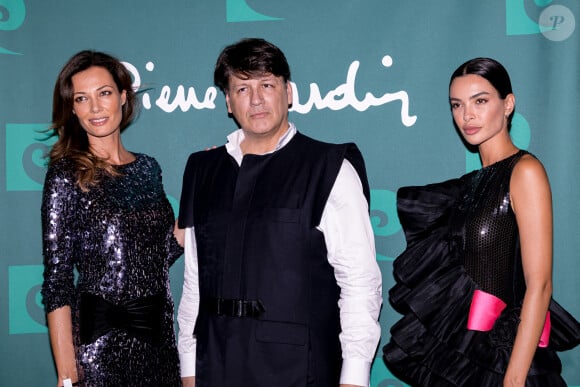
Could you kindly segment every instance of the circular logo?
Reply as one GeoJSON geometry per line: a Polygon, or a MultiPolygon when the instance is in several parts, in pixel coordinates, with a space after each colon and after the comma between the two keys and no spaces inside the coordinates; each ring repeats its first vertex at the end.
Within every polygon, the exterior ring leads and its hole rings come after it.
{"type": "Polygon", "coordinates": [[[547,39],[554,41],[562,41],[571,36],[575,28],[575,19],[573,14],[567,7],[560,5],[552,5],[543,10],[539,18],[539,22],[542,33],[547,39]]]}

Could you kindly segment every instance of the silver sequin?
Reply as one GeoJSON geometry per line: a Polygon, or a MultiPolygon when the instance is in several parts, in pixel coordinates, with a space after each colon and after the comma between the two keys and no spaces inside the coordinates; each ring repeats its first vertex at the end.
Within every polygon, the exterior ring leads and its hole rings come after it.
{"type": "Polygon", "coordinates": [[[42,205],[43,247],[45,269],[42,290],[43,300],[47,313],[69,304],[73,311],[73,326],[80,376],[88,386],[180,386],[178,357],[173,329],[173,304],[169,287],[169,266],[183,253],[173,237],[174,215],[163,189],[159,164],[152,158],[138,153],[135,162],[119,167],[120,177],[104,177],[99,184],[84,193],[76,186],[72,162],[64,159],[50,165],[46,176],[42,205]],[[80,345],[78,335],[78,295],[85,291],[102,297],[113,303],[122,304],[133,299],[161,293],[166,297],[162,344],[159,348],[143,342],[118,329],[110,332],[88,345],[80,345]],[[75,285],[75,269],[79,274],[75,285]]]}

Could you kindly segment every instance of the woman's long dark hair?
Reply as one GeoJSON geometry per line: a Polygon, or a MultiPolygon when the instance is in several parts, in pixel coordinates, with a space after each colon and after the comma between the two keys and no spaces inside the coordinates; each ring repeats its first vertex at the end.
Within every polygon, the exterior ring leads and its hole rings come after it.
{"type": "Polygon", "coordinates": [[[105,53],[88,50],[84,50],[71,57],[59,73],[54,89],[53,98],[52,124],[49,130],[52,130],[51,136],[59,137],[48,154],[49,164],[66,157],[74,162],[77,182],[81,189],[86,191],[92,185],[96,184],[99,179],[99,170],[103,170],[112,175],[118,175],[113,166],[102,159],[93,154],[89,146],[87,133],[82,127],[77,117],[73,112],[73,92],[72,77],[76,74],[92,67],[101,67],[107,70],[111,75],[119,92],[126,91],[126,101],[122,108],[122,117],[119,128],[123,130],[131,124],[137,112],[137,101],[136,94],[132,87],[132,78],[130,73],[118,59],[105,53]]]}

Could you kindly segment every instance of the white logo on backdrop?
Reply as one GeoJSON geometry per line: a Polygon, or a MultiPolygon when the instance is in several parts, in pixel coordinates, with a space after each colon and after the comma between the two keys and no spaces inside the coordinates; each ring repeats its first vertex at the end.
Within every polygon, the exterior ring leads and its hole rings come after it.
{"type": "MultiPolygon", "coordinates": [[[[364,99],[358,99],[356,91],[356,76],[361,62],[355,60],[350,64],[346,78],[346,82],[329,91],[323,96],[317,83],[311,83],[308,98],[304,103],[300,103],[300,92],[295,83],[291,83],[294,96],[291,111],[303,114],[309,113],[314,107],[319,110],[328,109],[336,111],[351,107],[358,111],[365,111],[369,108],[383,105],[399,100],[401,104],[401,121],[405,126],[409,127],[415,124],[418,116],[409,114],[409,97],[407,92],[403,90],[384,94],[378,97],[369,92],[364,93],[364,99]]],[[[174,92],[170,85],[163,85],[155,101],[155,105],[164,112],[171,113],[179,108],[183,112],[187,112],[191,108],[198,110],[207,109],[215,109],[215,101],[218,94],[218,89],[212,86],[206,89],[201,100],[194,86],[187,87],[179,84],[174,92]]],[[[123,62],[134,77],[134,89],[139,90],[142,86],[141,77],[137,68],[130,63],[123,62]]],[[[148,110],[152,109],[151,94],[153,90],[145,89],[142,93],[142,107],[148,110]]],[[[391,67],[393,62],[392,57],[386,55],[382,60],[383,67],[391,67]]],[[[147,71],[153,71],[155,65],[149,61],[146,65],[147,71]]]]}

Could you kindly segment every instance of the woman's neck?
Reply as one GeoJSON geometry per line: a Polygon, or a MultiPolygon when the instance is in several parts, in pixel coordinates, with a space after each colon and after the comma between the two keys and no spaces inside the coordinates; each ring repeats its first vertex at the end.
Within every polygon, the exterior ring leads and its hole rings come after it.
{"type": "Polygon", "coordinates": [[[114,165],[121,165],[129,163],[135,160],[135,156],[124,147],[120,139],[116,141],[110,141],[100,142],[96,144],[90,144],[90,149],[93,154],[101,159],[106,160],[109,164],[114,165]]]}
{"type": "Polygon", "coordinates": [[[483,167],[488,166],[504,159],[514,154],[519,150],[513,143],[506,130],[506,135],[494,139],[493,141],[488,141],[484,143],[480,144],[478,149],[483,167]]]}

